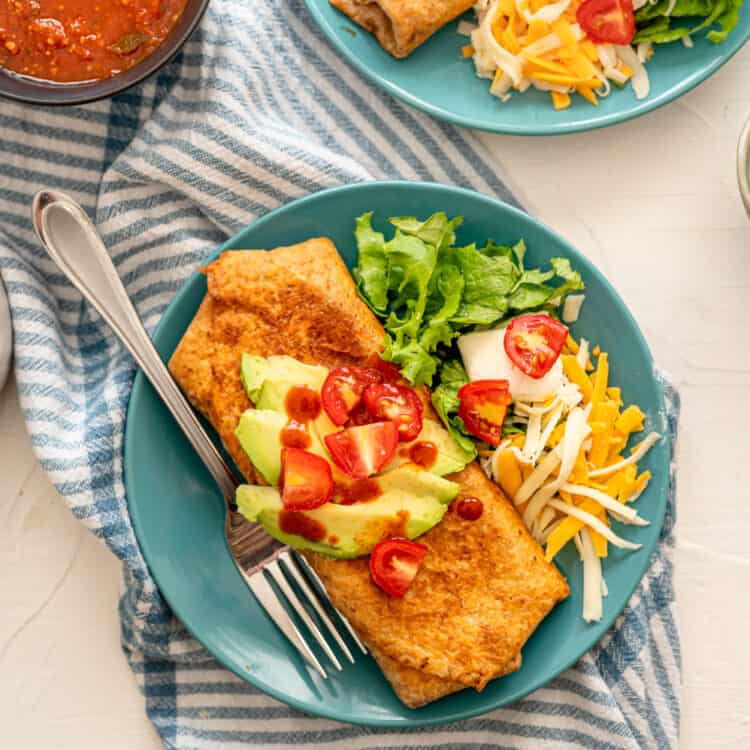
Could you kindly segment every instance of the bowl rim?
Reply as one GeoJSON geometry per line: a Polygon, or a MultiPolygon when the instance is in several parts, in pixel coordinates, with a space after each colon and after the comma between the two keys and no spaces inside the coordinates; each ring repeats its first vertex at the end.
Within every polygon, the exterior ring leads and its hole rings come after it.
{"type": "MultiPolygon", "coordinates": [[[[490,708],[475,704],[455,710],[448,716],[424,716],[412,715],[407,719],[384,718],[343,715],[322,703],[313,706],[288,694],[281,688],[262,681],[244,670],[231,658],[206,646],[202,638],[197,635],[192,617],[186,617],[182,605],[162,588],[154,572],[156,557],[148,541],[138,511],[133,512],[132,497],[136,471],[133,461],[133,445],[137,437],[131,409],[142,397],[142,392],[150,386],[140,369],[134,379],[125,416],[123,447],[123,477],[128,511],[139,547],[145,561],[167,604],[191,634],[225,667],[245,682],[289,706],[316,716],[358,725],[383,727],[392,730],[433,726],[475,717],[518,700],[550,682],[588,652],[612,626],[625,608],[647,571],[659,542],[658,534],[649,545],[646,552],[633,566],[633,577],[628,583],[624,607],[603,619],[604,627],[602,634],[597,633],[603,626],[597,625],[586,638],[584,651],[565,661],[553,674],[532,680],[531,685],[503,698],[490,708]]],[[[500,199],[471,189],[435,182],[416,182],[404,180],[377,180],[342,185],[314,192],[280,205],[236,232],[207,257],[202,263],[209,262],[231,248],[236,237],[250,227],[277,220],[300,205],[313,203],[322,197],[334,196],[344,191],[362,191],[391,187],[436,190],[469,195],[479,202],[496,206],[501,205],[503,209],[541,227],[544,232],[554,235],[565,250],[582,260],[587,272],[596,278],[622,308],[635,342],[650,367],[659,401],[658,418],[666,418],[666,402],[663,384],[657,377],[654,359],[643,332],[622,297],[592,260],[546,223],[500,199]]],[[[152,337],[157,349],[170,324],[170,315],[190,293],[200,273],[196,269],[181,285],[163,312],[152,337]]],[[[664,525],[667,509],[668,470],[664,470],[664,499],[656,501],[660,506],[654,525],[660,531],[664,525]]],[[[670,455],[674,448],[674,436],[665,428],[662,439],[670,455]]]]}
{"type": "Polygon", "coordinates": [[[737,150],[737,179],[740,195],[746,212],[750,219],[750,118],[748,118],[739,136],[737,150]]]}
{"type": "Polygon", "coordinates": [[[8,72],[0,66],[0,100],[4,99],[44,107],[59,107],[81,105],[95,102],[115,96],[143,82],[172,61],[179,52],[200,23],[211,0],[198,0],[198,4],[192,18],[178,36],[168,45],[169,36],[149,55],[136,66],[124,72],[109,78],[86,82],[59,83],[42,79],[25,78],[12,72],[8,72]],[[20,91],[15,92],[7,91],[3,88],[3,77],[29,84],[20,91]]]}

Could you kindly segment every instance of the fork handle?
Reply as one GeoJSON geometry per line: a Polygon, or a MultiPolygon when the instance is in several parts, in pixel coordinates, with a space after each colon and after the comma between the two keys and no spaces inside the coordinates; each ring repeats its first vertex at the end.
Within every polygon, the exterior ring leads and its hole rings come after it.
{"type": "Polygon", "coordinates": [[[33,202],[32,216],[36,233],[48,254],[68,279],[109,325],[133,357],[163,401],[200,457],[227,500],[234,502],[234,496],[239,480],[208,436],[156,350],[128,296],[104,244],[95,227],[79,204],[65,194],[44,189],[36,195],[33,202]]]}

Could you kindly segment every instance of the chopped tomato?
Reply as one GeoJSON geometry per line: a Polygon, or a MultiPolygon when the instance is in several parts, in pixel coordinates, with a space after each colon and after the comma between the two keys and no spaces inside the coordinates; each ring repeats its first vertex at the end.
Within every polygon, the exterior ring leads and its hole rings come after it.
{"type": "Polygon", "coordinates": [[[401,374],[399,367],[394,363],[384,360],[376,354],[372,354],[368,359],[366,363],[367,367],[378,371],[382,376],[383,382],[395,384],[403,384],[407,382],[401,374]]]}
{"type": "Polygon", "coordinates": [[[330,500],[333,495],[333,482],[331,466],[324,458],[299,448],[283,448],[281,454],[281,471],[279,485],[283,502],[286,509],[291,511],[310,510],[321,506],[330,500]]]}
{"type": "Polygon", "coordinates": [[[533,314],[516,317],[507,327],[504,338],[504,348],[511,361],[524,373],[534,379],[540,379],[550,370],[559,356],[568,334],[568,328],[564,324],[545,314],[533,314]]]}
{"type": "Polygon", "coordinates": [[[622,45],[630,44],[635,36],[635,27],[634,8],[632,0],[586,0],[577,8],[576,19],[591,41],[598,43],[608,43],[622,45]]]}
{"type": "Polygon", "coordinates": [[[464,385],[458,392],[459,403],[458,414],[470,434],[493,445],[499,445],[502,437],[503,424],[508,406],[511,402],[508,380],[479,380],[464,385]]]}
{"type": "Polygon", "coordinates": [[[346,422],[350,414],[361,401],[363,392],[368,385],[382,382],[383,377],[377,369],[352,366],[342,366],[332,370],[327,377],[323,385],[321,394],[323,407],[333,423],[339,426],[346,422]]]}
{"type": "Polygon", "coordinates": [[[369,566],[372,578],[376,585],[391,597],[401,598],[405,595],[413,581],[428,551],[428,547],[422,544],[405,539],[387,539],[376,544],[371,553],[369,566]]]}
{"type": "Polygon", "coordinates": [[[378,420],[390,420],[397,425],[399,440],[407,442],[415,439],[421,431],[423,409],[421,400],[413,389],[403,386],[382,383],[368,386],[364,393],[363,398],[365,406],[370,415],[378,420]]]}
{"type": "Polygon", "coordinates": [[[378,422],[350,427],[325,437],[325,442],[335,465],[352,479],[364,479],[382,470],[394,457],[398,444],[398,433],[396,425],[392,422],[378,422]]]}

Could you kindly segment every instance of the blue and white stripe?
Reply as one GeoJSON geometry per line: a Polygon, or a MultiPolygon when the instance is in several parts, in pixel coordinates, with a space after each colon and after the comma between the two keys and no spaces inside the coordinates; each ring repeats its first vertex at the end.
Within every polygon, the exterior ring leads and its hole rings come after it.
{"type": "MultiPolygon", "coordinates": [[[[503,177],[472,135],[427,118],[375,89],[344,64],[316,32],[301,0],[214,0],[200,28],[175,61],[148,82],[109,101],[76,108],[45,110],[3,101],[0,111],[0,269],[10,297],[15,331],[15,368],[23,407],[37,456],[73,512],[123,560],[122,642],[146,699],[146,709],[168,748],[304,747],[355,750],[382,748],[534,748],[676,748],[679,722],[680,655],[672,585],[674,482],[661,543],[640,587],[610,633],[574,667],[523,701],[479,718],[434,728],[408,731],[365,729],[305,716],[264,696],[219,666],[172,617],[141,557],[127,513],[122,470],[123,418],[134,371],[129,357],[40,250],[28,222],[31,197],[43,185],[70,192],[95,219],[147,327],[153,328],[179,286],[201,260],[228,236],[279,205],[322,188],[355,181],[394,177],[459,184],[515,203],[503,177]]],[[[673,430],[677,430],[678,395],[667,385],[673,430]]]]}

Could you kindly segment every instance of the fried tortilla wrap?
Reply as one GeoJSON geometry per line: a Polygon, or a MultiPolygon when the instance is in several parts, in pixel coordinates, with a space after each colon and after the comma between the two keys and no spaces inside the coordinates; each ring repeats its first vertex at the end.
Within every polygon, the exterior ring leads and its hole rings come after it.
{"type": "MultiPolygon", "coordinates": [[[[564,579],[526,529],[514,507],[475,462],[449,478],[461,485],[460,497],[477,497],[485,507],[480,519],[468,522],[450,510],[438,525],[418,539],[430,548],[419,573],[404,599],[390,598],[371,582],[367,558],[333,560],[309,552],[308,559],[325,584],[332,601],[354,626],[404,703],[415,708],[468,686],[480,690],[492,679],[520,668],[520,649],[543,618],[569,591],[564,579]]],[[[261,482],[233,434],[241,414],[252,406],[239,379],[242,352],[264,356],[286,354],[308,363],[325,365],[360,364],[383,346],[384,329],[358,296],[353,280],[330,240],[321,237],[290,247],[266,251],[229,251],[205,268],[209,292],[171,360],[170,369],[190,400],[213,424],[231,455],[250,482],[261,482]]],[[[436,418],[428,407],[425,418],[436,418]]]]}
{"type": "Polygon", "coordinates": [[[395,57],[402,58],[407,56],[428,38],[446,24],[473,6],[476,0],[330,0],[332,5],[350,17],[352,21],[374,34],[383,48],[395,57]]]}

